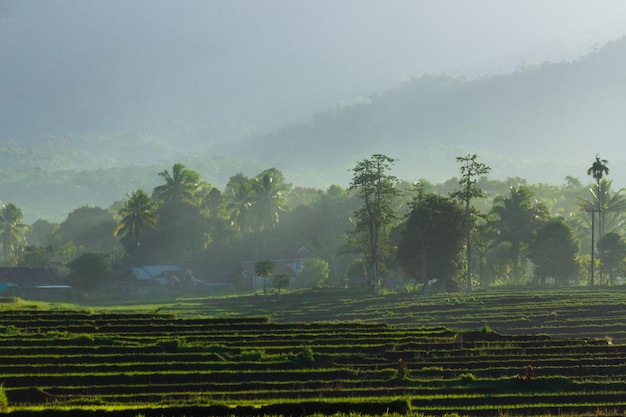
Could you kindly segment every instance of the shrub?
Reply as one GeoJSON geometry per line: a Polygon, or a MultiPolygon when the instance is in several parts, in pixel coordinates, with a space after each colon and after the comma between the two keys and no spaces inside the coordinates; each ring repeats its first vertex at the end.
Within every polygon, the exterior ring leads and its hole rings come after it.
{"type": "Polygon", "coordinates": [[[292,362],[303,368],[312,368],[316,367],[316,364],[312,349],[310,348],[306,348],[299,352],[292,358],[292,362]]]}

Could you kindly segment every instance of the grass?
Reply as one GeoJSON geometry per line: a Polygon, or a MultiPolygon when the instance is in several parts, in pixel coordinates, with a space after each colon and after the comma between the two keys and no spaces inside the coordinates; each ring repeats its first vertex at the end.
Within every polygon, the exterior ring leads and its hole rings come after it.
{"type": "Polygon", "coordinates": [[[385,409],[335,408],[339,404],[412,404],[402,410],[408,415],[456,413],[541,413],[558,406],[586,413],[594,406],[604,413],[626,411],[626,385],[615,364],[626,363],[626,348],[619,330],[626,318],[623,292],[573,290],[508,293],[499,291],[452,296],[424,296],[396,293],[375,296],[365,293],[353,298],[347,290],[284,294],[280,305],[254,296],[180,300],[167,304],[79,307],[52,305],[15,304],[12,310],[0,309],[5,326],[0,329],[0,365],[7,363],[2,377],[6,382],[7,407],[16,413],[41,406],[16,406],[9,401],[18,383],[51,391],[57,400],[42,407],[71,413],[83,406],[93,410],[125,410],[152,416],[156,406],[165,407],[178,417],[186,406],[188,416],[194,415],[188,407],[238,405],[241,409],[227,408],[233,416],[253,410],[253,414],[282,415],[308,408],[308,414],[324,408],[324,415],[385,415],[385,409]],[[529,382],[515,379],[530,362],[536,362],[538,375],[529,382]],[[406,359],[407,369],[398,370],[398,358],[406,359]],[[590,311],[599,311],[603,320],[589,318],[590,311]],[[554,340],[564,334],[575,336],[570,340],[554,340]],[[541,406],[533,405],[527,398],[534,397],[541,406]],[[495,400],[508,405],[498,409],[495,400]]]}

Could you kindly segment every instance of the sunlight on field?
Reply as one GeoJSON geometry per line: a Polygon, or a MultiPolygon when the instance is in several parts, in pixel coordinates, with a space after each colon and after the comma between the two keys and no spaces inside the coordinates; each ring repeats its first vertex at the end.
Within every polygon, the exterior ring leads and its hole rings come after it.
{"type": "Polygon", "coordinates": [[[622,415],[626,410],[626,328],[626,298],[620,291],[548,291],[492,292],[422,296],[398,293],[379,295],[320,290],[266,297],[253,296],[177,299],[170,302],[116,305],[81,305],[37,303],[16,299],[0,303],[0,358],[2,390],[7,398],[4,407],[11,415],[104,413],[108,415],[235,416],[267,415],[404,416],[553,415],[622,415]]]}

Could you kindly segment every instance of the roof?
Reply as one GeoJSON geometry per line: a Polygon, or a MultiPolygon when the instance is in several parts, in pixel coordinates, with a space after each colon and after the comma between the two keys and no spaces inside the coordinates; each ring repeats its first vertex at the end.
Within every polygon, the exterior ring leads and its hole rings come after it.
{"type": "Polygon", "coordinates": [[[33,286],[23,287],[26,288],[45,289],[71,289],[72,287],[68,285],[36,285],[38,286],[33,286]]]}
{"type": "Polygon", "coordinates": [[[56,269],[46,268],[18,268],[0,267],[0,283],[14,284],[21,287],[31,286],[56,285],[62,285],[66,284],[65,279],[61,277],[56,269]]]}
{"type": "Polygon", "coordinates": [[[151,280],[156,278],[169,276],[173,273],[182,272],[186,272],[183,268],[176,266],[164,266],[146,265],[148,266],[132,267],[131,270],[135,277],[141,280],[151,280]]]}

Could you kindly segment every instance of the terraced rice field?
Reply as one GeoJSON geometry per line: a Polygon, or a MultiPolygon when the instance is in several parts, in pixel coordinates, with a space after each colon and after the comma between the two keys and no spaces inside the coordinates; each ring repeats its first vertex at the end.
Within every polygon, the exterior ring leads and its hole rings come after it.
{"type": "Polygon", "coordinates": [[[473,294],[444,294],[425,297],[409,293],[404,293],[375,296],[366,291],[346,290],[322,290],[310,292],[291,294],[279,302],[275,299],[266,302],[262,296],[246,296],[234,298],[206,298],[194,300],[188,299],[162,307],[164,311],[179,315],[203,315],[229,317],[260,315],[271,317],[273,322],[355,321],[369,323],[384,323],[398,326],[423,327],[434,327],[443,326],[453,329],[474,330],[486,325],[497,332],[512,335],[536,334],[541,333],[563,338],[612,338],[614,343],[626,343],[626,288],[616,287],[606,290],[568,289],[542,290],[510,289],[495,291],[477,292],[473,294]]]}
{"type": "Polygon", "coordinates": [[[357,298],[346,298],[344,304],[334,307],[339,319],[331,321],[331,296],[302,298],[299,293],[282,298],[281,302],[255,297],[234,299],[180,300],[154,313],[88,311],[4,310],[0,312],[0,380],[7,398],[9,415],[214,416],[299,415],[358,413],[362,415],[402,414],[438,416],[455,413],[471,416],[522,415],[626,415],[626,344],[621,343],[624,333],[623,293],[592,293],[586,297],[546,292],[533,294],[414,297],[395,295],[374,297],[367,302],[357,298]],[[585,315],[597,310],[606,316],[607,328],[599,318],[585,323],[585,315]],[[218,311],[222,318],[203,316],[213,310],[218,311]],[[527,315],[527,320],[513,319],[521,314],[527,315]],[[536,332],[531,323],[541,323],[536,332]]]}

